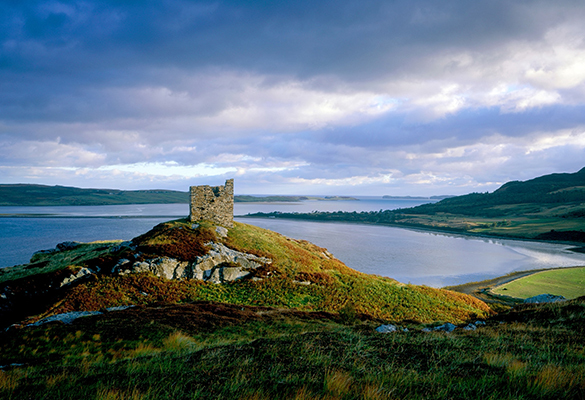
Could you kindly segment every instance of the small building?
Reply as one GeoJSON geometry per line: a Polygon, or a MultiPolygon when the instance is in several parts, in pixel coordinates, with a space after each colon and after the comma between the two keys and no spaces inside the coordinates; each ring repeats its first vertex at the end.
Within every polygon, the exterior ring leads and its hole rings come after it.
{"type": "Polygon", "coordinates": [[[230,228],[233,227],[233,213],[234,191],[234,179],[227,179],[224,186],[213,187],[206,185],[190,187],[190,221],[195,222],[195,221],[208,220],[218,225],[230,228]]]}

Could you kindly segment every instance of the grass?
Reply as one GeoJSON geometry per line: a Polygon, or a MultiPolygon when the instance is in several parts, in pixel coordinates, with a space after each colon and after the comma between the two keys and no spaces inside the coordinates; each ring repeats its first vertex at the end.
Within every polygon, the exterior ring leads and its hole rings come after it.
{"type": "Polygon", "coordinates": [[[558,269],[540,272],[514,280],[503,285],[498,286],[492,289],[492,292],[499,295],[504,295],[523,299],[545,293],[563,296],[568,299],[576,298],[581,296],[585,296],[585,267],[576,268],[558,269]]]}
{"type": "Polygon", "coordinates": [[[238,307],[211,303],[177,306],[142,307],[78,320],[71,325],[54,324],[0,333],[0,364],[19,363],[23,365],[0,370],[0,399],[36,398],[41,399],[76,398],[91,399],[290,399],[429,399],[477,398],[488,399],[582,399],[585,388],[585,356],[583,352],[583,340],[585,321],[585,301],[581,299],[567,303],[521,307],[488,320],[488,326],[471,332],[457,330],[451,334],[420,332],[420,326],[409,324],[410,331],[379,335],[373,329],[379,322],[362,320],[353,325],[345,325],[332,314],[318,314],[262,308],[238,307]],[[196,318],[181,322],[181,313],[196,318]],[[188,307],[199,307],[195,313],[188,307]]]}
{"type": "Polygon", "coordinates": [[[76,247],[69,250],[59,251],[52,253],[35,253],[31,259],[29,264],[13,266],[13,267],[0,268],[0,284],[4,282],[25,278],[31,276],[51,273],[73,265],[79,266],[83,265],[90,260],[95,259],[108,253],[110,248],[122,242],[120,239],[119,241],[98,241],[87,243],[81,243],[76,247]]]}

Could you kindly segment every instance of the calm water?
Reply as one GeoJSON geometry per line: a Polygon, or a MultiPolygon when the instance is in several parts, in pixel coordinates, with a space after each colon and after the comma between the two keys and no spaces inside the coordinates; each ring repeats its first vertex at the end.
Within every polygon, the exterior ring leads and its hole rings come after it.
{"type": "MultiPolygon", "coordinates": [[[[235,218],[240,221],[269,229],[294,238],[305,239],[326,248],[349,266],[363,272],[391,277],[400,281],[437,287],[499,276],[513,271],[551,267],[585,265],[585,255],[568,251],[569,246],[535,242],[483,239],[380,226],[334,223],[321,223],[273,219],[235,218]]],[[[80,206],[74,207],[0,207],[0,252],[0,267],[26,263],[35,250],[53,248],[58,243],[69,240],[84,241],[122,239],[129,239],[143,233],[159,223],[188,214],[188,204],[169,205],[80,206]],[[28,217],[14,217],[16,213],[28,217]]],[[[424,202],[413,200],[387,200],[365,197],[357,201],[306,201],[299,203],[236,203],[234,212],[237,216],[262,211],[305,212],[316,211],[374,211],[415,206],[424,202]]]]}

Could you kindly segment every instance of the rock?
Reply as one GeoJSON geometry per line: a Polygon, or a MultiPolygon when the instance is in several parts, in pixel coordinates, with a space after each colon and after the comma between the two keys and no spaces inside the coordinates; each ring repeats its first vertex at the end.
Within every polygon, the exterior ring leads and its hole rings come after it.
{"type": "Polygon", "coordinates": [[[119,252],[123,250],[135,250],[136,246],[131,243],[133,242],[129,241],[124,241],[115,246],[111,247],[109,250],[110,253],[115,253],[119,252]]]}
{"type": "Polygon", "coordinates": [[[313,283],[310,281],[300,281],[294,280],[292,282],[295,284],[306,285],[310,285],[313,283]]]}
{"type": "Polygon", "coordinates": [[[60,287],[62,287],[66,285],[68,285],[82,278],[92,274],[92,272],[88,269],[84,267],[77,272],[77,273],[66,278],[61,282],[60,287]]]}
{"type": "Polygon", "coordinates": [[[399,329],[395,326],[390,324],[386,325],[382,325],[376,328],[375,330],[380,333],[392,333],[397,331],[399,329]]]}
{"type": "Polygon", "coordinates": [[[73,241],[65,241],[67,242],[63,242],[56,245],[56,249],[59,251],[65,251],[74,249],[79,246],[81,245],[81,243],[73,241]]]}
{"type": "Polygon", "coordinates": [[[532,303],[536,304],[541,303],[548,303],[564,301],[567,299],[563,296],[559,296],[550,294],[541,294],[536,296],[528,298],[524,300],[524,303],[532,303]]]}
{"type": "Polygon", "coordinates": [[[46,323],[58,321],[62,322],[66,324],[71,324],[74,320],[78,318],[83,317],[102,314],[102,312],[96,311],[80,311],[76,312],[70,312],[56,315],[45,318],[38,321],[27,326],[35,326],[42,325],[46,323]]]}
{"type": "Polygon", "coordinates": [[[422,332],[443,331],[442,332],[450,333],[457,327],[453,324],[449,323],[445,323],[445,324],[431,328],[426,328],[422,329],[422,332]]]}
{"type": "Polygon", "coordinates": [[[244,278],[251,274],[251,270],[272,262],[270,259],[249,254],[230,249],[223,244],[211,242],[206,244],[212,248],[207,254],[197,257],[193,262],[181,261],[167,257],[161,257],[133,262],[127,259],[122,259],[113,267],[112,272],[121,275],[133,273],[148,272],[167,279],[194,279],[218,283],[229,282],[244,278]]]}
{"type": "Polygon", "coordinates": [[[31,258],[31,262],[35,257],[36,255],[47,254],[51,254],[57,252],[57,249],[49,249],[45,250],[39,250],[33,253],[32,257],[31,258]]]}
{"type": "Polygon", "coordinates": [[[477,329],[477,326],[474,324],[469,324],[462,329],[468,331],[473,331],[477,329]]]}
{"type": "Polygon", "coordinates": [[[106,308],[105,310],[109,312],[118,311],[124,310],[130,308],[135,307],[135,305],[128,305],[124,306],[118,306],[106,308]]]}
{"type": "Polygon", "coordinates": [[[486,322],[485,321],[477,320],[479,321],[475,321],[474,324],[477,326],[485,326],[486,324],[486,322]]]}
{"type": "Polygon", "coordinates": [[[251,273],[247,271],[243,271],[241,267],[224,267],[221,269],[222,273],[221,280],[229,282],[240,279],[250,274],[251,273]]]}
{"type": "Polygon", "coordinates": [[[223,238],[227,237],[228,235],[228,229],[224,227],[218,226],[217,226],[215,230],[218,235],[223,238]]]}

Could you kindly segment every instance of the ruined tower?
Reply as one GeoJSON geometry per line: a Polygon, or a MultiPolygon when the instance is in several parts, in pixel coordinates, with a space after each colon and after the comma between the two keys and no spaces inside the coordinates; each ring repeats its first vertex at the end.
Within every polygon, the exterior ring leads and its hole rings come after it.
{"type": "Polygon", "coordinates": [[[230,179],[225,181],[225,186],[221,186],[211,187],[207,185],[195,186],[190,186],[190,221],[208,220],[225,227],[233,228],[233,206],[234,180],[230,179]]]}

